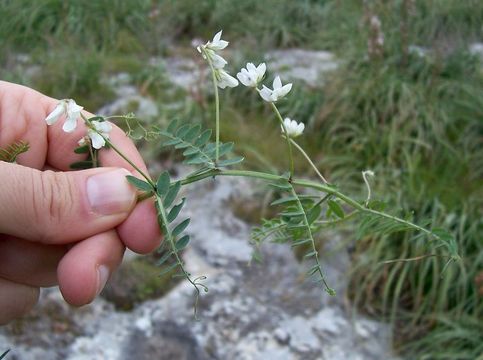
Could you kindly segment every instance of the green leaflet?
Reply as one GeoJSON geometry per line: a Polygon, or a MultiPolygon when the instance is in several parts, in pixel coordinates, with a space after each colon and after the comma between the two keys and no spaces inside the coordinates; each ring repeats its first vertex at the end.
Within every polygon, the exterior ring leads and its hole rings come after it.
{"type": "Polygon", "coordinates": [[[182,182],[178,181],[168,187],[170,188],[169,189],[166,194],[163,201],[163,205],[167,208],[169,208],[172,204],[176,198],[181,188],[181,183],[182,182]]]}
{"type": "Polygon", "coordinates": [[[153,190],[152,186],[148,183],[147,182],[130,175],[127,175],[126,177],[129,183],[130,183],[134,186],[140,190],[149,192],[153,190]]]}
{"type": "Polygon", "coordinates": [[[243,161],[245,158],[238,156],[231,156],[234,144],[232,142],[228,143],[220,143],[218,149],[218,162],[216,165],[216,144],[209,142],[212,133],[211,129],[202,130],[200,124],[183,124],[178,127],[178,121],[174,120],[168,126],[166,130],[159,130],[159,134],[168,138],[168,139],[162,142],[160,146],[174,146],[174,149],[183,150],[182,154],[185,158],[184,163],[190,165],[201,165],[204,167],[213,168],[217,166],[223,167],[235,165],[243,161]]]}
{"type": "Polygon", "coordinates": [[[0,355],[0,360],[4,359],[6,355],[10,352],[10,349],[7,349],[5,352],[0,355]]]}
{"type": "Polygon", "coordinates": [[[175,263],[167,267],[162,269],[160,273],[157,275],[161,276],[165,275],[173,271],[178,265],[178,263],[175,263]]]}
{"type": "Polygon", "coordinates": [[[156,184],[156,188],[158,195],[162,197],[163,196],[167,193],[170,185],[170,177],[168,171],[163,171],[165,172],[161,173],[158,179],[156,184]]]}
{"type": "Polygon", "coordinates": [[[185,248],[188,244],[190,240],[190,236],[189,235],[185,235],[177,241],[175,247],[176,245],[176,250],[180,251],[181,250],[185,248]]]}
{"type": "Polygon", "coordinates": [[[169,252],[166,252],[156,263],[157,266],[160,266],[166,262],[173,254],[170,250],[169,252]]]}
{"type": "Polygon", "coordinates": [[[87,145],[82,145],[84,146],[80,146],[75,149],[74,148],[74,153],[79,154],[89,153],[89,146],[87,145]]]}
{"type": "Polygon", "coordinates": [[[344,218],[344,211],[340,205],[336,201],[332,200],[328,200],[327,203],[331,211],[338,217],[342,219],[344,218]]]}
{"type": "Polygon", "coordinates": [[[168,214],[167,217],[168,222],[170,223],[176,219],[185,203],[185,198],[183,198],[181,202],[173,207],[168,214]]]}
{"type": "Polygon", "coordinates": [[[177,237],[179,235],[186,229],[190,222],[190,219],[188,218],[183,221],[174,228],[172,232],[173,237],[177,237]]]}
{"type": "Polygon", "coordinates": [[[85,160],[87,161],[83,161],[75,162],[69,165],[70,169],[75,170],[81,170],[93,168],[94,166],[93,162],[91,161],[85,160]]]}
{"type": "Polygon", "coordinates": [[[240,163],[244,160],[244,157],[238,156],[230,159],[224,160],[219,161],[218,164],[219,167],[223,167],[233,165],[240,163]]]}

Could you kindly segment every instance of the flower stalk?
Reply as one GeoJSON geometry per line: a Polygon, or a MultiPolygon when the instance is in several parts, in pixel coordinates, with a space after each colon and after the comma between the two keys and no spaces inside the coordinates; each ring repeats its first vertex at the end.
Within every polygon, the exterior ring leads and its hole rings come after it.
{"type": "Polygon", "coordinates": [[[293,139],[290,139],[291,144],[293,144],[296,149],[301,153],[308,162],[319,177],[325,184],[329,184],[329,183],[326,179],[320,172],[307,154],[303,149],[303,148],[296,143],[293,139]]]}
{"type": "Polygon", "coordinates": [[[274,102],[271,102],[270,104],[276,115],[278,119],[279,120],[284,133],[287,145],[289,162],[290,166],[290,175],[289,177],[290,181],[293,177],[294,175],[294,164],[292,148],[290,138],[286,127],[284,123],[284,121],[277,107],[274,102]]]}
{"type": "MultiPolygon", "coordinates": [[[[212,61],[209,56],[205,55],[211,70],[212,75],[212,79],[215,96],[215,142],[216,146],[215,167],[218,162],[219,158],[219,153],[220,131],[220,107],[219,96],[218,83],[214,66],[212,61]]],[[[205,49],[201,50],[205,53],[205,49]]]]}
{"type": "Polygon", "coordinates": [[[103,133],[99,131],[94,127],[92,126],[92,122],[86,117],[82,114],[81,115],[81,116],[84,121],[89,128],[95,131],[98,135],[102,137],[106,143],[111,148],[122,158],[136,170],[155,190],[155,185],[151,178],[146,174],[135,164],[112,142],[103,133]]]}

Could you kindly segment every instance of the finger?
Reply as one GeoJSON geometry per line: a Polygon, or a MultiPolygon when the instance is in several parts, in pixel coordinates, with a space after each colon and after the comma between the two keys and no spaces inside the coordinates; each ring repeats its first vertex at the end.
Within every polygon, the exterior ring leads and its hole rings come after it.
{"type": "Polygon", "coordinates": [[[68,249],[64,246],[52,245],[45,245],[24,240],[12,237],[2,237],[0,244],[0,277],[14,282],[37,287],[47,287],[57,285],[57,275],[56,271],[59,262],[68,249]]]}
{"type": "Polygon", "coordinates": [[[21,284],[18,284],[5,279],[0,278],[0,325],[4,325],[13,320],[25,314],[37,303],[39,295],[39,288],[21,284]]]}
{"type": "Polygon", "coordinates": [[[59,287],[65,300],[71,304],[77,306],[81,306],[91,302],[100,292],[109,278],[109,276],[121,262],[123,254],[125,249],[116,232],[112,230],[89,238],[74,245],[63,258],[59,264],[57,272],[59,283],[59,287]]]}
{"type": "Polygon", "coordinates": [[[125,245],[133,251],[142,254],[146,254],[154,250],[160,245],[162,237],[159,228],[156,218],[157,218],[156,211],[154,207],[152,199],[147,199],[137,205],[126,220],[117,228],[119,236],[125,245]]]}
{"type": "Polygon", "coordinates": [[[125,177],[128,173],[125,169],[107,168],[99,168],[73,172],[61,172],[41,171],[14,164],[0,162],[0,183],[2,187],[0,193],[0,233],[16,236],[27,240],[38,241],[48,244],[63,244],[83,239],[92,235],[112,228],[124,221],[135,205],[136,197],[136,191],[127,181],[125,177]]]}
{"type": "Polygon", "coordinates": [[[27,142],[31,149],[17,157],[17,162],[27,166],[39,169],[42,168],[45,162],[47,153],[47,127],[45,121],[40,121],[45,114],[42,99],[48,98],[36,91],[23,86],[2,81],[0,81],[0,146],[5,147],[21,140],[27,142]]]}

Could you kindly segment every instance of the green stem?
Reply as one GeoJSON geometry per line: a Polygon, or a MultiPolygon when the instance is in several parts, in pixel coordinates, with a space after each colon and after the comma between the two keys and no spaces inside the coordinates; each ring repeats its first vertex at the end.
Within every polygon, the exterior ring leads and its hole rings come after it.
{"type": "Polygon", "coordinates": [[[309,163],[313,169],[322,181],[326,184],[328,184],[328,182],[325,178],[319,171],[308,155],[306,153],[293,139],[290,139],[290,142],[294,145],[297,150],[299,150],[305,158],[309,163]]]}
{"type": "Polygon", "coordinates": [[[344,218],[333,220],[320,220],[315,222],[316,225],[322,226],[326,226],[339,224],[347,221],[355,216],[355,215],[359,213],[359,210],[355,210],[345,215],[344,218]]]}
{"type": "MultiPolygon", "coordinates": [[[[433,237],[438,237],[430,231],[418,225],[406,220],[375,210],[366,207],[349,197],[338,191],[334,188],[328,185],[312,182],[314,181],[302,180],[297,180],[293,179],[291,183],[295,186],[300,186],[308,188],[312,188],[333,195],[360,212],[367,213],[392,220],[399,223],[404,224],[414,229],[433,237]]],[[[213,169],[194,176],[185,178],[181,182],[183,186],[203,179],[215,176],[236,176],[256,178],[268,181],[272,181],[287,180],[284,177],[277,175],[253,171],[243,170],[228,170],[213,169]]]]}
{"type": "Polygon", "coordinates": [[[93,127],[88,119],[82,114],[81,115],[81,116],[86,123],[87,126],[101,136],[104,140],[116,153],[133,167],[155,190],[156,187],[154,183],[147,174],[144,173],[141,169],[122,153],[122,151],[117,148],[109,139],[104,136],[93,127]]]}
{"type": "Polygon", "coordinates": [[[292,179],[294,175],[294,163],[290,138],[287,131],[282,117],[278,109],[275,104],[271,101],[271,106],[274,111],[275,112],[284,132],[287,144],[288,149],[288,153],[290,165],[290,179],[292,179]]]}
{"type": "Polygon", "coordinates": [[[317,268],[317,272],[318,272],[328,294],[335,296],[335,290],[329,287],[324,276],[319,258],[318,251],[312,233],[308,219],[306,213],[298,196],[292,184],[291,189],[292,194],[297,200],[297,205],[302,213],[303,215],[303,221],[308,233],[312,250],[316,264],[317,268]]]}
{"type": "Polygon", "coordinates": [[[197,284],[191,279],[191,275],[185,269],[182,261],[176,249],[176,245],[170,229],[168,225],[169,224],[163,202],[160,196],[156,193],[156,200],[158,211],[158,215],[160,216],[165,229],[165,240],[168,241],[171,248],[171,251],[175,257],[176,261],[184,276],[191,284],[195,288],[196,294],[196,302],[194,308],[194,314],[196,320],[197,318],[198,300],[200,295],[200,291],[197,284]]]}
{"type": "Polygon", "coordinates": [[[211,60],[207,53],[203,50],[205,56],[207,60],[211,70],[214,90],[215,96],[215,139],[216,147],[215,164],[217,164],[219,159],[219,149],[220,127],[220,115],[219,92],[217,82],[216,73],[211,60]]]}
{"type": "Polygon", "coordinates": [[[136,165],[123,154],[111,141],[100,134],[104,139],[109,146],[120,156],[134,168],[155,190],[156,186],[155,183],[151,180],[149,176],[146,174],[136,165]]]}

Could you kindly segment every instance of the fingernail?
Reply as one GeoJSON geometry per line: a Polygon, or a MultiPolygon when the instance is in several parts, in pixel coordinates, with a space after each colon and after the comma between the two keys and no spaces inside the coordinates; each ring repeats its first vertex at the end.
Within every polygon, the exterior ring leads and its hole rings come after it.
{"type": "Polygon", "coordinates": [[[125,176],[130,174],[126,169],[117,169],[93,175],[87,179],[87,193],[89,202],[92,210],[97,213],[103,215],[108,215],[126,212],[130,210],[135,200],[136,193],[128,183],[125,176]]]}
{"type": "Polygon", "coordinates": [[[100,265],[97,269],[97,288],[96,297],[102,291],[109,277],[109,269],[108,267],[104,265],[100,265]]]}

